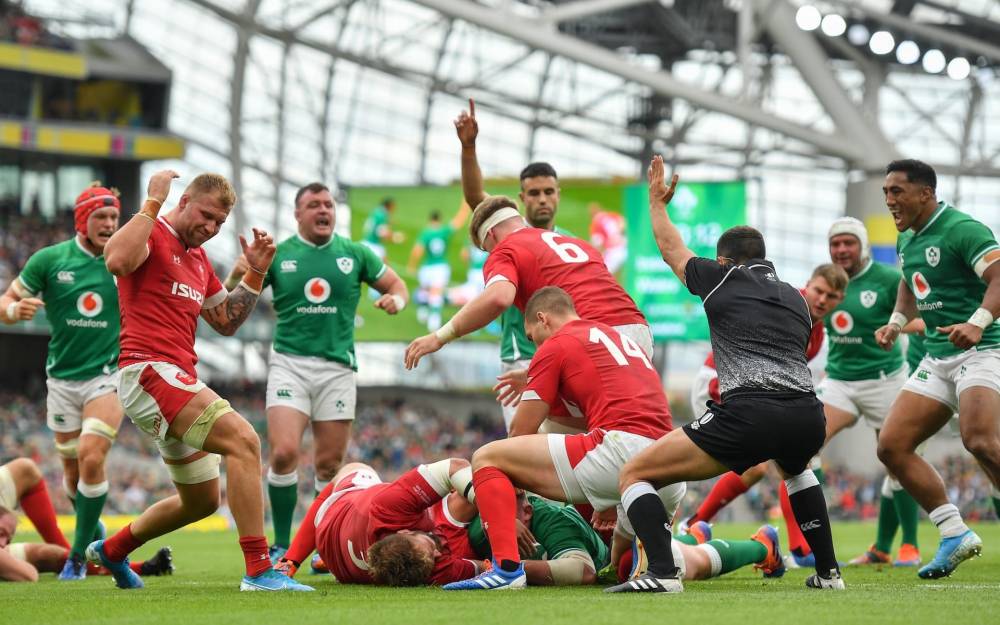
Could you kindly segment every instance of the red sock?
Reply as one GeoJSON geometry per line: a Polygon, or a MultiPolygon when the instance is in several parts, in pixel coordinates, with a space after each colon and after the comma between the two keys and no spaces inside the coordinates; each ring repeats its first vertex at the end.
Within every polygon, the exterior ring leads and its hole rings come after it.
{"type": "Polygon", "coordinates": [[[45,481],[42,480],[22,496],[19,503],[22,509],[46,543],[55,544],[67,549],[71,548],[58,526],[55,513],[45,481]]]}
{"type": "Polygon", "coordinates": [[[137,561],[135,562],[130,562],[130,569],[137,574],[141,575],[142,571],[142,566],[144,563],[144,561],[137,561]]]}
{"type": "Polygon", "coordinates": [[[699,521],[710,522],[719,511],[740,495],[749,490],[742,480],[740,475],[732,471],[722,475],[713,487],[695,514],[688,521],[689,526],[699,521]]]}
{"type": "Polygon", "coordinates": [[[126,558],[128,554],[142,546],[146,542],[136,538],[133,534],[131,528],[131,524],[128,524],[111,537],[105,540],[103,545],[105,556],[110,560],[115,562],[120,561],[126,558]]]}
{"type": "Polygon", "coordinates": [[[305,517],[296,532],[290,546],[283,557],[293,561],[298,565],[302,564],[317,547],[315,537],[316,533],[315,518],[319,509],[333,491],[334,484],[332,483],[326,486],[316,497],[310,506],[305,517]]]}
{"type": "Polygon", "coordinates": [[[265,572],[272,567],[268,553],[268,544],[265,536],[246,536],[240,538],[239,542],[244,555],[247,575],[251,577],[257,576],[265,572]]]}
{"type": "Polygon", "coordinates": [[[779,492],[780,505],[785,520],[788,537],[789,551],[795,551],[800,556],[804,556],[810,554],[811,550],[802,533],[793,513],[785,483],[782,481],[780,485],[779,492]]]}
{"type": "Polygon", "coordinates": [[[514,488],[508,477],[495,467],[485,467],[473,472],[473,483],[476,495],[476,501],[491,547],[494,561],[499,564],[505,560],[520,563],[516,535],[516,497],[514,488]]]}

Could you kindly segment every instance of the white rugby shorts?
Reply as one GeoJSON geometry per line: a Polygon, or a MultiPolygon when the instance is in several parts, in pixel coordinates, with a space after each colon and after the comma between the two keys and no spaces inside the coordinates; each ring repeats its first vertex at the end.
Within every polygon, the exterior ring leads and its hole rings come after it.
{"type": "Polygon", "coordinates": [[[1000,347],[981,351],[974,349],[946,358],[938,359],[926,354],[904,385],[903,389],[935,400],[958,412],[960,395],[967,389],[974,387],[985,387],[1000,395],[1000,347]]]}
{"type": "Polygon", "coordinates": [[[896,372],[873,380],[848,381],[825,378],[816,388],[817,397],[825,404],[851,414],[855,419],[855,424],[859,417],[863,417],[866,423],[875,430],[880,430],[894,400],[907,381],[908,373],[905,363],[903,368],[896,372]]]}
{"type": "Polygon", "coordinates": [[[351,368],[343,364],[322,358],[279,353],[272,350],[270,355],[266,397],[266,409],[275,406],[287,406],[304,413],[313,421],[353,420],[355,416],[357,391],[356,374],[351,368]]]}
{"type": "Polygon", "coordinates": [[[99,397],[117,391],[118,381],[118,371],[107,375],[101,375],[91,379],[76,381],[51,378],[46,379],[47,393],[46,403],[47,411],[47,425],[52,431],[61,433],[78,431],[82,428],[83,409],[86,404],[99,397]]]}

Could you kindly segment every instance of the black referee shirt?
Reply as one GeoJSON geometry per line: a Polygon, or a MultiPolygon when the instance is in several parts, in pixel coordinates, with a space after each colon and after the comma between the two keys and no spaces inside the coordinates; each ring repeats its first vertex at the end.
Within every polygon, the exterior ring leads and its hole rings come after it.
{"type": "Polygon", "coordinates": [[[813,385],[806,358],[806,348],[813,328],[808,308],[801,291],[777,278],[772,262],[756,258],[738,266],[724,266],[713,260],[696,257],[689,260],[684,271],[688,290],[702,299],[709,324],[711,341],[723,399],[738,393],[812,393],[813,385]]]}

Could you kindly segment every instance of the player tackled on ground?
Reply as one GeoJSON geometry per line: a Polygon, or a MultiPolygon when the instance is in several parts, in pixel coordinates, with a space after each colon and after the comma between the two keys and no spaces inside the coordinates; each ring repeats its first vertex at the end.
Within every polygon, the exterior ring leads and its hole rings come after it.
{"type": "Polygon", "coordinates": [[[47,424],[55,434],[55,445],[64,467],[64,488],[76,512],[75,531],[71,554],[59,576],[59,580],[78,580],[86,578],[85,549],[89,543],[104,534],[99,525],[108,490],[104,462],[119,429],[123,414],[116,392],[119,325],[118,290],[102,256],[106,244],[118,228],[120,207],[117,191],[94,184],[79,195],[74,210],[76,234],[72,239],[45,248],[34,253],[0,300],[3,322],[10,324],[30,319],[44,302],[51,331],[46,367],[47,381],[47,424]]]}
{"type": "Polygon", "coordinates": [[[974,455],[996,488],[1000,487],[1000,325],[993,322],[1000,313],[1000,247],[990,228],[936,198],[936,173],[922,161],[902,160],[888,164],[883,188],[886,203],[898,231],[897,252],[902,263],[903,279],[899,285],[895,307],[888,324],[876,330],[876,340],[886,349],[892,349],[903,327],[919,314],[926,323],[925,356],[894,402],[879,437],[878,457],[929,514],[941,533],[941,543],[933,560],[918,571],[920,578],[931,579],[949,575],[963,561],[982,551],[982,540],[966,526],[957,507],[948,500],[944,484],[934,468],[919,456],[916,449],[958,412],[961,437],[966,448],[974,455]]]}
{"type": "Polygon", "coordinates": [[[219,455],[227,462],[227,501],[238,531],[246,567],[240,590],[312,590],[272,571],[268,555],[260,478],[261,474],[260,441],[252,426],[225,401],[196,377],[194,341],[199,316],[220,334],[232,336],[253,310],[276,249],[268,233],[254,228],[252,243],[239,236],[250,272],[229,294],[216,276],[202,245],[220,231],[237,199],[231,184],[219,174],[201,174],[191,181],[176,206],[163,216],[158,215],[177,173],[168,170],[156,173],[150,180],[143,208],[109,240],[104,251],[108,268],[118,279],[122,323],[119,392],[126,413],[136,426],[154,438],[179,493],[148,507],[137,519],[107,540],[94,542],[87,549],[88,559],[111,569],[119,588],[141,588],[144,584],[128,567],[128,554],[152,538],[171,532],[212,514],[220,504],[219,455]]]}
{"type": "Polygon", "coordinates": [[[348,463],[313,501],[295,536],[291,546],[277,566],[278,570],[291,577],[315,549],[329,570],[340,583],[410,586],[447,583],[473,575],[480,570],[466,538],[466,525],[455,517],[471,518],[471,505],[466,498],[473,499],[469,462],[463,459],[451,458],[412,469],[391,483],[384,483],[373,468],[361,463],[348,463]]]}
{"type": "Polygon", "coordinates": [[[647,574],[607,590],[611,592],[679,592],[684,589],[671,550],[670,520],[655,489],[687,480],[707,479],[731,470],[740,473],[765,460],[774,459],[785,478],[794,515],[816,557],[816,573],[807,579],[808,587],[844,589],[834,551],[826,503],[819,482],[807,465],[825,441],[822,405],[816,398],[805,356],[812,325],[807,304],[796,288],[778,280],[773,265],[766,260],[763,236],[746,225],[728,230],[718,240],[716,261],[697,257],[689,250],[665,211],[676,187],[677,176],[665,187],[663,159],[656,155],[649,168],[650,215],[656,242],[666,262],[692,293],[703,299],[719,374],[722,404],[710,402],[708,411],[692,423],[661,438],[627,463],[620,475],[622,504],[650,559],[647,574]]]}
{"type": "MultiPolygon", "coordinates": [[[[493,569],[469,580],[445,586],[445,590],[486,590],[524,587],[527,576],[517,548],[515,486],[552,500],[573,503],[589,503],[599,512],[613,510],[619,505],[618,472],[625,462],[672,429],[671,416],[659,376],[638,342],[608,325],[580,317],[569,294],[556,286],[538,289],[525,306],[526,331],[539,348],[531,362],[527,384],[513,420],[509,439],[493,442],[479,449],[472,458],[476,500],[493,552],[493,569]],[[538,434],[538,428],[558,403],[567,406],[586,434],[538,434]]],[[[656,493],[663,515],[672,515],[685,491],[684,483],[668,485],[656,493]]],[[[623,513],[618,511],[619,530],[632,537],[623,513]]]]}
{"type": "MultiPolygon", "coordinates": [[[[309,424],[312,428],[316,494],[322,490],[342,465],[355,415],[357,364],[354,349],[354,322],[363,282],[382,294],[373,304],[393,316],[405,308],[409,294],[404,283],[370,248],[335,234],[335,204],[328,187],[316,182],[298,189],[295,198],[295,216],[298,232],[279,244],[262,286],[273,288],[272,302],[277,318],[270,356],[266,399],[269,458],[267,485],[274,527],[273,562],[289,547],[292,518],[297,503],[298,485],[297,467],[304,430],[309,424]]],[[[234,289],[248,271],[240,262],[227,279],[226,286],[234,289]]]]}
{"type": "MultiPolygon", "coordinates": [[[[61,572],[70,558],[70,550],[58,528],[55,514],[42,473],[38,466],[30,458],[18,458],[0,466],[0,580],[11,581],[37,581],[39,572],[61,572]],[[12,543],[17,527],[17,516],[14,511],[19,504],[45,542],[41,543],[12,543]]],[[[154,557],[146,561],[131,563],[132,570],[141,575],[167,575],[173,571],[171,551],[166,547],[159,550],[154,557]]],[[[111,573],[106,569],[90,565],[90,573],[106,575],[111,573]]]]}

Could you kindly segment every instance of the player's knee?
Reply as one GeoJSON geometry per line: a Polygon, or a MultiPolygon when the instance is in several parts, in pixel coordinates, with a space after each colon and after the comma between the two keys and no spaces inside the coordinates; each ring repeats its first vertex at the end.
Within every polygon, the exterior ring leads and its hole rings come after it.
{"type": "Polygon", "coordinates": [[[105,462],[105,455],[104,450],[96,446],[90,450],[84,451],[84,447],[81,444],[81,452],[78,459],[80,476],[84,478],[85,482],[91,483],[102,475],[105,462]]]}
{"type": "Polygon", "coordinates": [[[320,480],[326,482],[331,480],[337,473],[343,462],[344,454],[324,454],[315,458],[315,467],[316,477],[320,480]]]}
{"type": "Polygon", "coordinates": [[[259,461],[261,452],[261,444],[259,436],[250,424],[240,416],[240,423],[236,428],[235,434],[232,438],[232,443],[228,455],[255,458],[259,461]]]}
{"type": "Polygon", "coordinates": [[[623,492],[633,484],[641,480],[636,471],[635,465],[631,462],[626,462],[619,473],[619,492],[623,492]]]}
{"type": "Polygon", "coordinates": [[[42,472],[35,462],[28,458],[19,458],[10,462],[7,466],[17,483],[23,485],[24,488],[29,488],[34,486],[40,482],[43,478],[42,472]]]}
{"type": "Polygon", "coordinates": [[[184,502],[184,506],[187,513],[189,522],[197,521],[205,518],[215,513],[221,505],[221,495],[218,488],[215,491],[184,502]]]}
{"type": "MultiPolygon", "coordinates": [[[[269,459],[270,468],[276,473],[281,474],[288,474],[297,468],[299,459],[299,448],[291,446],[275,446],[270,450],[269,459]]],[[[319,466],[319,462],[317,458],[317,471],[319,466]]]]}
{"type": "Polygon", "coordinates": [[[975,432],[969,433],[963,433],[962,438],[964,447],[978,460],[982,462],[995,465],[1000,463],[1000,441],[996,437],[975,432]]]}

